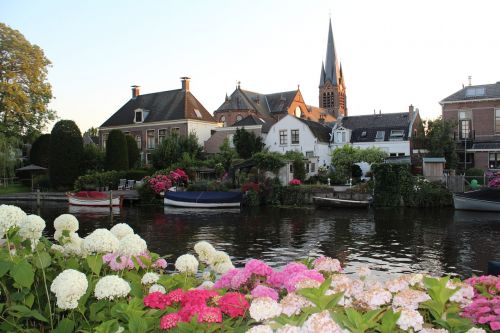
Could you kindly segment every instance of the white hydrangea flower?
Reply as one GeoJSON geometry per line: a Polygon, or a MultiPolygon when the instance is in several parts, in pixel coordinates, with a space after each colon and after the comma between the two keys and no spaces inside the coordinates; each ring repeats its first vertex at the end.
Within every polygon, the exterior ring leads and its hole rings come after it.
{"type": "Polygon", "coordinates": [[[480,328],[476,328],[474,327],[470,329],[465,333],[487,333],[484,329],[480,328]]]}
{"type": "Polygon", "coordinates": [[[379,288],[375,287],[376,288],[371,288],[367,290],[358,297],[358,299],[371,309],[375,309],[390,302],[392,298],[392,294],[387,290],[383,288],[379,288]]]}
{"type": "Polygon", "coordinates": [[[203,281],[203,283],[195,289],[210,290],[214,289],[214,282],[210,281],[203,281]]]}
{"type": "Polygon", "coordinates": [[[63,253],[64,251],[64,250],[63,246],[56,244],[52,244],[51,249],[53,251],[63,253]]]}
{"type": "Polygon", "coordinates": [[[120,241],[112,234],[109,230],[100,228],[102,229],[97,229],[83,239],[83,248],[85,252],[90,253],[107,253],[114,252],[118,249],[120,241]]]}
{"type": "Polygon", "coordinates": [[[112,233],[120,240],[126,236],[131,235],[135,234],[134,233],[133,229],[127,224],[125,223],[121,223],[114,225],[110,230],[111,234],[112,233]]]}
{"type": "Polygon", "coordinates": [[[418,332],[423,333],[449,333],[449,331],[445,329],[428,328],[424,328],[418,332]]]}
{"type": "Polygon", "coordinates": [[[209,243],[205,241],[200,241],[194,245],[194,249],[195,251],[198,255],[200,261],[206,263],[210,263],[216,251],[214,247],[209,243]]]}
{"type": "Polygon", "coordinates": [[[349,331],[342,329],[331,317],[329,312],[326,310],[319,313],[316,313],[310,316],[304,323],[301,330],[301,333],[322,333],[326,332],[331,333],[348,333],[349,331]]]}
{"type": "Polygon", "coordinates": [[[63,248],[65,256],[69,256],[76,255],[74,256],[84,257],[86,254],[83,248],[83,239],[79,237],[78,233],[72,232],[71,232],[68,237],[63,246],[63,248]]]}
{"type": "Polygon", "coordinates": [[[247,333],[273,333],[273,332],[272,328],[268,325],[256,325],[258,326],[254,326],[247,331],[247,333]]]}
{"type": "Polygon", "coordinates": [[[256,297],[252,302],[250,306],[249,311],[251,318],[257,321],[262,321],[273,318],[279,316],[282,312],[282,306],[274,300],[269,297],[256,297]]]}
{"type": "Polygon", "coordinates": [[[454,282],[450,280],[450,281],[447,282],[446,288],[450,289],[454,289],[458,288],[458,290],[450,297],[450,301],[456,302],[467,305],[467,304],[471,302],[471,301],[474,296],[474,288],[471,286],[463,282],[454,282]]]}
{"type": "Polygon", "coordinates": [[[286,295],[280,302],[282,308],[282,312],[288,316],[296,315],[300,314],[301,310],[306,307],[313,306],[311,302],[304,297],[292,292],[286,295]]]}
{"type": "Polygon", "coordinates": [[[235,266],[230,262],[221,262],[223,263],[219,263],[213,266],[212,267],[213,271],[218,274],[222,275],[229,271],[230,270],[235,268],[235,266]]]}
{"type": "Polygon", "coordinates": [[[123,333],[125,329],[123,328],[125,327],[119,326],[116,332],[114,333],[123,333]]]}
{"type": "Polygon", "coordinates": [[[144,274],[141,280],[141,283],[144,285],[157,283],[160,277],[160,275],[159,274],[152,272],[148,272],[144,274]]]}
{"type": "Polygon", "coordinates": [[[335,293],[343,292],[345,297],[354,297],[359,298],[364,291],[364,282],[358,279],[350,279],[347,275],[343,274],[336,274],[331,277],[331,282],[330,286],[335,293]]]}
{"type": "Polygon", "coordinates": [[[397,278],[386,281],[385,286],[390,292],[395,293],[403,290],[408,288],[409,284],[409,276],[407,275],[403,275],[398,277],[397,278]]]}
{"type": "Polygon", "coordinates": [[[147,246],[146,241],[136,234],[131,234],[133,235],[128,235],[123,238],[119,241],[119,244],[117,252],[119,255],[130,256],[136,256],[142,254],[147,251],[147,246]]]}
{"type": "Polygon", "coordinates": [[[166,289],[161,285],[157,284],[153,284],[149,289],[148,293],[150,294],[154,292],[160,292],[164,294],[166,293],[166,289]]]}
{"type": "Polygon", "coordinates": [[[22,240],[30,240],[31,244],[32,250],[34,250],[39,241],[39,240],[42,235],[42,233],[45,228],[45,222],[40,216],[34,215],[28,215],[24,221],[21,225],[19,230],[19,234],[22,240]]]}
{"type": "Polygon", "coordinates": [[[341,265],[339,260],[337,259],[332,258],[328,257],[321,257],[314,260],[313,265],[315,270],[319,271],[330,272],[338,272],[342,271],[341,265]]]}
{"type": "Polygon", "coordinates": [[[425,292],[411,289],[408,288],[396,294],[393,299],[392,304],[394,309],[402,308],[416,310],[418,309],[420,303],[424,302],[432,298],[425,292]]]}
{"type": "Polygon", "coordinates": [[[222,251],[215,251],[212,256],[210,262],[209,262],[211,266],[214,266],[226,263],[232,263],[230,257],[226,252],[222,251]]]}
{"type": "Polygon", "coordinates": [[[76,217],[70,214],[62,214],[54,220],[54,228],[57,230],[67,230],[71,232],[76,232],[79,228],[79,223],[76,217]]]}
{"type": "Polygon", "coordinates": [[[413,273],[415,274],[410,274],[408,277],[408,279],[410,286],[414,286],[417,285],[421,287],[423,287],[423,281],[424,275],[420,273],[413,273]]]}
{"type": "Polygon", "coordinates": [[[185,254],[178,257],[175,263],[175,267],[179,272],[184,273],[195,273],[198,271],[198,267],[199,263],[196,258],[192,255],[188,254],[185,254]]]}
{"type": "Polygon", "coordinates": [[[51,291],[56,294],[57,300],[57,306],[62,309],[75,309],[78,305],[79,299],[86,293],[88,286],[88,282],[84,273],[71,269],[67,269],[60,273],[53,281],[50,288],[51,291]]]}
{"type": "Polygon", "coordinates": [[[16,206],[2,204],[4,205],[0,205],[0,239],[4,237],[4,236],[10,228],[16,227],[20,227],[25,221],[27,217],[26,213],[16,206]]]}
{"type": "Polygon", "coordinates": [[[371,271],[369,267],[367,265],[363,265],[361,266],[356,268],[356,272],[359,277],[361,278],[365,278],[371,275],[371,271]]]}
{"type": "Polygon", "coordinates": [[[108,275],[98,280],[97,284],[96,284],[94,293],[95,297],[99,300],[104,299],[112,300],[116,298],[125,297],[130,293],[131,289],[129,283],[116,275],[108,275]]]}
{"type": "Polygon", "coordinates": [[[422,325],[424,321],[422,316],[418,311],[409,309],[401,309],[400,312],[401,314],[397,322],[397,324],[402,330],[407,331],[411,328],[415,331],[419,331],[422,329],[422,325]]]}
{"type": "Polygon", "coordinates": [[[287,324],[276,330],[276,333],[300,333],[302,332],[300,327],[294,326],[287,324]]]}

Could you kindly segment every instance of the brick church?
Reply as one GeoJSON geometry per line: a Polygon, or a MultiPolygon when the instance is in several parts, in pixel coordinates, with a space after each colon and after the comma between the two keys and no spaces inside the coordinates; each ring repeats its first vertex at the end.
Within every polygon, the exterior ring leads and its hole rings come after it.
{"type": "Polygon", "coordinates": [[[254,116],[266,119],[272,118],[276,121],[289,114],[301,118],[318,122],[332,122],[341,116],[347,116],[346,91],[342,68],[336,53],[331,22],[330,19],[328,36],[326,58],[321,67],[319,90],[319,107],[312,106],[306,104],[299,89],[290,91],[264,94],[241,89],[239,82],[234,92],[230,96],[226,96],[225,100],[222,104],[214,113],[214,118],[225,127],[231,126],[249,116],[254,116]]]}

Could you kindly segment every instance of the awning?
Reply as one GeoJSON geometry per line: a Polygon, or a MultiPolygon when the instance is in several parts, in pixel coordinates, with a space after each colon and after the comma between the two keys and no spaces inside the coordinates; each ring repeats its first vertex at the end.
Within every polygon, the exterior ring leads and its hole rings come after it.
{"type": "Polygon", "coordinates": [[[485,142],[483,143],[474,143],[470,149],[467,149],[467,152],[477,152],[486,151],[484,152],[493,151],[500,151],[500,142],[485,142]]]}

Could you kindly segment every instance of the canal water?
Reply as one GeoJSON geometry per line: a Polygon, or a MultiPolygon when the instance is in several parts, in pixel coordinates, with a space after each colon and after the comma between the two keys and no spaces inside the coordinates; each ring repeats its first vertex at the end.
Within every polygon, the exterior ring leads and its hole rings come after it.
{"type": "Polygon", "coordinates": [[[70,207],[61,203],[45,203],[39,210],[32,203],[15,203],[27,212],[40,214],[47,223],[46,236],[51,237],[53,233],[53,219],[59,215],[68,212],[75,215],[80,223],[79,233],[82,238],[96,228],[109,228],[118,223],[128,223],[147,243],[150,250],[163,255],[168,255],[167,261],[171,263],[182,253],[194,253],[193,247],[196,242],[203,240],[210,241],[217,249],[227,251],[236,266],[241,266],[250,258],[260,258],[272,266],[279,267],[293,260],[324,255],[340,259],[347,272],[352,272],[361,265],[368,265],[376,276],[385,279],[392,273],[426,272],[438,275],[449,274],[465,277],[486,272],[488,260],[500,260],[500,214],[457,211],[450,209],[391,209],[345,210],[288,209],[270,208],[239,210],[197,210],[152,206],[115,208],[112,212],[107,208],[70,207]]]}

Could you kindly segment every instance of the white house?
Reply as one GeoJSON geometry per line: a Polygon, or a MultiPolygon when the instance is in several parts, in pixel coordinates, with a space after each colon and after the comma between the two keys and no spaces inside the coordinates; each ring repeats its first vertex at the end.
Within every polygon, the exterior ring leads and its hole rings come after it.
{"type": "MultiPolygon", "coordinates": [[[[319,166],[330,166],[330,138],[331,128],[324,124],[307,120],[288,115],[274,124],[269,130],[264,142],[269,151],[276,152],[285,153],[289,151],[300,151],[308,161],[306,164],[306,173],[308,177],[316,174],[319,166]]],[[[286,172],[280,170],[280,180],[285,183],[293,178],[293,170],[288,169],[286,172]]]]}
{"type": "Polygon", "coordinates": [[[332,129],[332,138],[331,145],[332,149],[348,144],[363,149],[371,147],[377,147],[386,152],[391,158],[404,157],[410,157],[412,152],[412,138],[417,132],[421,122],[418,110],[411,105],[408,112],[398,113],[394,113],[353,116],[339,118],[332,129]]]}

